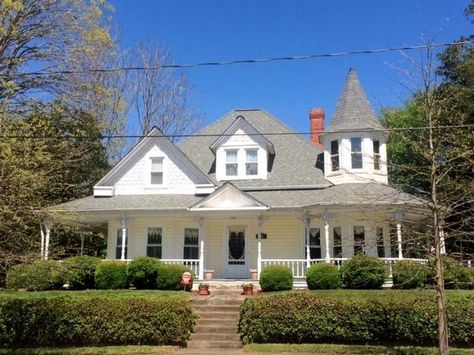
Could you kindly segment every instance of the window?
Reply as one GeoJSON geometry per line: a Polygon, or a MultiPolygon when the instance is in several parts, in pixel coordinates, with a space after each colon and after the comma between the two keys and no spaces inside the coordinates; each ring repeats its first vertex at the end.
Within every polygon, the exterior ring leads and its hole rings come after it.
{"type": "Polygon", "coordinates": [[[151,158],[151,179],[150,183],[153,185],[162,185],[163,183],[163,158],[151,158]]]}
{"type": "Polygon", "coordinates": [[[351,149],[352,165],[352,169],[360,169],[363,167],[362,156],[361,138],[359,137],[355,137],[351,138],[351,149]]]}
{"type": "Polygon", "coordinates": [[[147,240],[147,256],[152,257],[161,258],[162,256],[162,228],[158,227],[149,227],[148,229],[147,240]]]}
{"type": "Polygon", "coordinates": [[[185,228],[184,235],[184,245],[183,258],[186,259],[198,259],[199,257],[199,230],[195,228],[185,228]]]}
{"type": "Polygon", "coordinates": [[[226,150],[226,176],[237,176],[238,174],[238,165],[237,161],[238,151],[236,150],[226,150]]]}
{"type": "Polygon", "coordinates": [[[354,255],[359,253],[363,253],[364,252],[365,240],[365,231],[364,226],[355,226],[353,227],[354,235],[354,255]]]}
{"type": "Polygon", "coordinates": [[[332,171],[336,171],[339,170],[339,144],[338,140],[333,140],[335,141],[331,141],[331,153],[330,151],[331,157],[331,167],[332,171]]]}
{"type": "Polygon", "coordinates": [[[376,226],[376,235],[377,253],[378,257],[385,257],[384,237],[383,234],[383,227],[378,226],[377,228],[376,226]]]}
{"type": "MultiPolygon", "coordinates": [[[[122,229],[118,228],[120,229],[117,229],[116,246],[116,259],[121,259],[122,243],[122,229]]],[[[128,243],[128,236],[125,241],[125,259],[127,259],[128,243]]]]}
{"type": "Polygon", "coordinates": [[[320,232],[320,228],[311,228],[309,232],[309,238],[310,258],[313,259],[321,259],[321,245],[320,232]]]}
{"type": "Polygon", "coordinates": [[[333,230],[333,257],[336,258],[341,258],[342,256],[342,234],[341,227],[334,227],[333,230]]]}
{"type": "Polygon", "coordinates": [[[380,170],[380,143],[378,140],[374,140],[373,143],[373,156],[374,166],[374,170],[380,170]]]}
{"type": "Polygon", "coordinates": [[[258,175],[258,150],[256,149],[250,149],[246,150],[246,175],[258,175]]]}

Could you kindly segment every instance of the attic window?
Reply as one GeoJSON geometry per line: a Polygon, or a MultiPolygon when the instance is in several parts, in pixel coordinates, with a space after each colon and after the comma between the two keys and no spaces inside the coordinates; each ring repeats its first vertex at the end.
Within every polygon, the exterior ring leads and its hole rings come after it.
{"type": "Polygon", "coordinates": [[[361,138],[359,137],[355,137],[351,138],[351,149],[352,165],[352,169],[360,169],[363,167],[362,154],[361,138]]]}
{"type": "Polygon", "coordinates": [[[238,174],[238,160],[237,162],[238,151],[236,150],[226,150],[226,176],[237,176],[238,174]]]}
{"type": "Polygon", "coordinates": [[[159,157],[161,158],[151,158],[151,178],[150,183],[153,185],[162,185],[163,183],[163,158],[159,157]]]}
{"type": "Polygon", "coordinates": [[[246,175],[258,175],[258,150],[256,149],[247,149],[246,152],[246,175]]]}

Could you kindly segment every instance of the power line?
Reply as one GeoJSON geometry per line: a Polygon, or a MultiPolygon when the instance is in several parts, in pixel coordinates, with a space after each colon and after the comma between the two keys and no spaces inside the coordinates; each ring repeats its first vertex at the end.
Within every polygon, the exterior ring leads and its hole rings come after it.
{"type": "MultiPolygon", "coordinates": [[[[143,138],[147,137],[152,138],[187,138],[210,137],[250,136],[278,136],[301,135],[311,135],[313,132],[269,132],[267,133],[246,133],[226,134],[222,133],[204,134],[196,134],[144,135],[98,135],[94,136],[88,135],[60,135],[56,136],[38,135],[0,135],[0,139],[118,139],[139,138],[143,138]]],[[[470,129],[474,128],[474,124],[464,124],[462,125],[448,125],[431,127],[427,126],[417,127],[405,127],[383,128],[349,130],[327,131],[321,131],[316,133],[319,135],[329,134],[332,133],[336,134],[353,133],[386,132],[409,131],[415,131],[433,129],[433,130],[458,129],[470,129]]]]}
{"type": "Polygon", "coordinates": [[[224,61],[208,62],[181,64],[168,64],[146,67],[137,66],[131,67],[102,68],[96,69],[74,70],[48,71],[39,71],[19,73],[9,74],[0,74],[1,77],[45,76],[56,75],[69,75],[91,73],[110,73],[122,71],[139,71],[148,70],[171,69],[177,69],[203,67],[212,66],[222,66],[242,64],[252,64],[273,62],[282,61],[305,60],[327,58],[355,55],[372,54],[376,54],[397,51],[415,50],[440,47],[455,46],[459,46],[473,43],[472,39],[466,41],[443,43],[438,43],[412,46],[396,47],[338,52],[313,54],[296,56],[279,57],[275,57],[255,59],[248,59],[224,61]]]}

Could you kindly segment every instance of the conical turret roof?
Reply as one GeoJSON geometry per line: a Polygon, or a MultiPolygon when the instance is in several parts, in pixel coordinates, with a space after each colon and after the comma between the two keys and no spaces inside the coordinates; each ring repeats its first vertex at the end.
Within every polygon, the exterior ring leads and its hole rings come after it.
{"type": "Polygon", "coordinates": [[[359,81],[356,71],[352,68],[350,68],[342,94],[337,104],[335,112],[327,129],[328,132],[359,130],[365,130],[379,129],[383,128],[374,113],[366,95],[359,81]]]}

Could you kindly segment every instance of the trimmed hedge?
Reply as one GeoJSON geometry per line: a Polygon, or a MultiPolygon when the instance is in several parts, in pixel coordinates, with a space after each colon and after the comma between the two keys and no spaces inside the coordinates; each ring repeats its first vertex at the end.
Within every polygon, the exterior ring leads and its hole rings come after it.
{"type": "Polygon", "coordinates": [[[426,286],[427,282],[428,275],[429,269],[427,265],[419,263],[415,261],[405,260],[401,260],[396,263],[393,269],[393,287],[400,289],[406,289],[421,288],[426,286]]]}
{"type": "Polygon", "coordinates": [[[319,289],[336,289],[341,287],[342,283],[341,276],[339,271],[336,265],[327,263],[319,263],[311,266],[307,271],[306,276],[306,280],[308,288],[312,290],[319,289]]]}
{"type": "Polygon", "coordinates": [[[22,298],[0,298],[0,347],[80,346],[125,345],[129,344],[176,345],[184,345],[189,338],[195,322],[196,316],[184,299],[164,299],[140,297],[131,297],[121,298],[97,296],[71,297],[61,296],[60,297],[22,298]]]}
{"type": "MultiPolygon", "coordinates": [[[[180,265],[162,265],[158,271],[158,275],[156,280],[157,288],[161,290],[177,290],[175,291],[183,290],[184,287],[182,283],[182,276],[184,272],[189,272],[193,274],[192,271],[184,266],[180,265]]],[[[186,291],[191,291],[194,278],[194,274],[191,279],[190,284],[186,286],[186,291]]]]}
{"type": "Polygon", "coordinates": [[[95,274],[95,285],[97,289],[122,289],[129,288],[129,285],[127,275],[127,266],[125,262],[119,261],[101,261],[97,266],[95,274]]]}
{"type": "Polygon", "coordinates": [[[128,266],[127,273],[129,282],[138,289],[157,289],[157,284],[156,284],[158,272],[161,266],[161,262],[157,258],[149,257],[137,257],[132,260],[128,266]]]}
{"type": "Polygon", "coordinates": [[[66,269],[65,281],[71,289],[77,290],[86,289],[93,289],[95,286],[95,273],[97,265],[101,262],[101,259],[97,257],[85,256],[75,256],[64,260],[63,264],[66,269]]]}
{"type": "Polygon", "coordinates": [[[287,290],[291,290],[293,286],[293,278],[292,271],[288,267],[280,266],[270,266],[263,269],[261,273],[259,282],[263,292],[267,292],[287,290]]]}
{"type": "Polygon", "coordinates": [[[388,275],[387,267],[381,260],[376,257],[369,256],[362,254],[358,254],[349,260],[343,263],[340,271],[342,276],[342,280],[345,288],[354,289],[378,289],[382,287],[388,275]]]}
{"type": "MultiPolygon", "coordinates": [[[[434,296],[422,296],[382,298],[368,298],[364,295],[356,297],[321,297],[317,293],[307,292],[279,294],[246,299],[241,309],[238,327],[242,341],[246,343],[318,343],[381,344],[432,345],[437,343],[437,320],[436,300],[434,296]]],[[[474,346],[474,299],[470,296],[447,303],[450,344],[457,346],[470,347],[474,346]]]]}
{"type": "Polygon", "coordinates": [[[66,269],[64,265],[55,261],[37,261],[31,264],[21,264],[14,266],[8,271],[6,283],[7,288],[12,289],[25,289],[29,291],[39,291],[60,289],[63,285],[65,281],[65,273],[66,269]]]}

